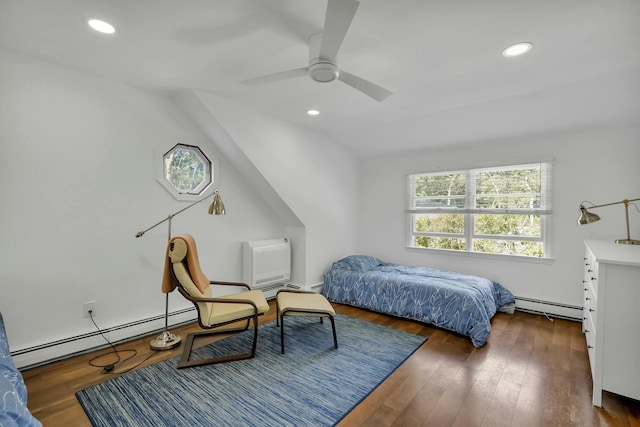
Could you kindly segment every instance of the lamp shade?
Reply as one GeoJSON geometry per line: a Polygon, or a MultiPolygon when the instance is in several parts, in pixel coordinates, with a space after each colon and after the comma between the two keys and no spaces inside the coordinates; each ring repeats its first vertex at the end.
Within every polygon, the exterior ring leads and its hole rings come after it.
{"type": "Polygon", "coordinates": [[[214,194],[214,197],[209,207],[208,212],[209,214],[214,215],[226,215],[224,204],[217,190],[216,190],[214,194]]]}
{"type": "Polygon", "coordinates": [[[600,220],[600,217],[596,214],[594,214],[588,211],[584,206],[580,206],[580,215],[578,219],[578,224],[581,225],[592,223],[600,220]]]}

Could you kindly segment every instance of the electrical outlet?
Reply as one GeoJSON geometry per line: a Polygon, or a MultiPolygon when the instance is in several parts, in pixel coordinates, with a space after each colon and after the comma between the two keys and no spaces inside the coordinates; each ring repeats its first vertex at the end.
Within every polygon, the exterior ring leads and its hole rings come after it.
{"type": "Polygon", "coordinates": [[[83,304],[84,312],[84,318],[88,318],[92,316],[95,317],[96,315],[96,302],[94,301],[89,301],[91,302],[86,302],[83,304]],[[89,313],[91,310],[91,315],[89,313]]]}

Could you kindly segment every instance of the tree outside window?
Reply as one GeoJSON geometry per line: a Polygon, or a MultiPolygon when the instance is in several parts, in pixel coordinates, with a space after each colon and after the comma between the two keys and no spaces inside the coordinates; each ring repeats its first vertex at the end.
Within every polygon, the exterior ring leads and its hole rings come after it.
{"type": "Polygon", "coordinates": [[[197,147],[183,144],[177,144],[163,156],[163,179],[179,194],[199,195],[212,183],[212,166],[211,162],[203,152],[197,147]]]}
{"type": "Polygon", "coordinates": [[[547,256],[545,226],[551,211],[550,201],[551,185],[551,163],[532,164],[468,170],[415,174],[409,176],[409,190],[410,246],[424,248],[524,256],[541,258],[547,256]]]}

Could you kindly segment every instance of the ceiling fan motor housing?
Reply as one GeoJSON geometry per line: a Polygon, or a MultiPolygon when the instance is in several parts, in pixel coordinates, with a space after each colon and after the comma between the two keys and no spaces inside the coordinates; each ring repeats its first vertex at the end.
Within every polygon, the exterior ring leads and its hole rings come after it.
{"type": "Polygon", "coordinates": [[[281,80],[301,77],[307,75],[315,82],[326,83],[338,80],[379,102],[381,102],[393,93],[384,88],[346,71],[340,71],[337,65],[338,53],[359,5],[359,0],[327,0],[327,7],[323,32],[312,35],[308,40],[309,52],[308,67],[298,68],[247,80],[243,82],[252,85],[272,82],[281,80]]]}
{"type": "Polygon", "coordinates": [[[324,83],[333,81],[337,79],[339,75],[339,71],[338,67],[334,64],[329,62],[317,62],[309,66],[309,75],[314,81],[324,83]]]}

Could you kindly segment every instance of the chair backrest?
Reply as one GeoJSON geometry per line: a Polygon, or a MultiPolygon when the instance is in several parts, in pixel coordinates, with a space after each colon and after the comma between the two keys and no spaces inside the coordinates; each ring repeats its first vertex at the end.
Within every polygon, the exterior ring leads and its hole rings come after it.
{"type": "MultiPolygon", "coordinates": [[[[186,298],[186,294],[194,298],[211,298],[212,296],[210,288],[206,288],[205,292],[201,292],[194,282],[190,274],[187,263],[187,253],[188,249],[187,244],[183,239],[177,238],[171,244],[169,248],[169,255],[172,265],[172,271],[178,283],[178,289],[186,298]]],[[[209,326],[211,303],[199,302],[193,302],[198,312],[198,316],[201,326],[209,326]]]]}

